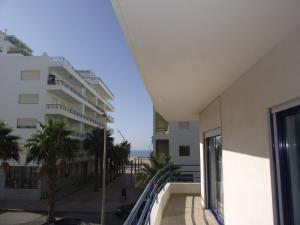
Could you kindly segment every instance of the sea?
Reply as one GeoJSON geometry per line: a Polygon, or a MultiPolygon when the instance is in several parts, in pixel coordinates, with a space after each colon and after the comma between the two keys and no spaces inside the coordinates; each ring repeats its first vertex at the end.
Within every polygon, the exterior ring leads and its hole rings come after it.
{"type": "Polygon", "coordinates": [[[149,157],[151,152],[153,151],[150,150],[131,150],[130,153],[130,157],[149,157]]]}

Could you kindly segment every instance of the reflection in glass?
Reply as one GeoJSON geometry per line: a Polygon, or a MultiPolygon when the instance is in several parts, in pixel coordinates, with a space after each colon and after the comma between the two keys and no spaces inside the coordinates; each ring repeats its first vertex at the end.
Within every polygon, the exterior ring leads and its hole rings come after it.
{"type": "Polygon", "coordinates": [[[219,217],[224,218],[224,214],[223,193],[223,182],[222,159],[222,153],[221,136],[217,136],[213,137],[207,138],[208,162],[209,167],[208,165],[209,172],[208,170],[209,180],[209,200],[210,208],[214,210],[218,215],[219,217]]]}

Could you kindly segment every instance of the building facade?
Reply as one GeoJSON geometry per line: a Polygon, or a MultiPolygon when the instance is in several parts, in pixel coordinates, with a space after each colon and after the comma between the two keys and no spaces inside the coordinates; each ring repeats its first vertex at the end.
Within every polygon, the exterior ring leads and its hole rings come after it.
{"type": "Polygon", "coordinates": [[[200,174],[198,168],[200,164],[199,137],[199,126],[198,121],[191,121],[169,122],[164,119],[159,113],[154,110],[153,113],[153,135],[152,140],[154,152],[155,155],[164,154],[170,157],[171,162],[176,165],[184,165],[184,169],[190,172],[185,172],[181,171],[180,181],[184,181],[187,182],[191,181],[198,182],[200,179],[200,174]]]}
{"type": "MultiPolygon", "coordinates": [[[[4,32],[0,31],[0,75],[3,81],[0,85],[0,103],[2,106],[0,110],[0,120],[5,122],[14,129],[14,133],[20,137],[19,143],[23,150],[20,158],[20,162],[9,162],[13,166],[11,175],[5,175],[2,171],[0,174],[0,198],[24,198],[37,199],[41,198],[46,190],[46,186],[43,181],[37,178],[38,167],[33,163],[25,166],[26,154],[26,150],[22,147],[26,141],[39,127],[39,122],[46,123],[48,119],[52,118],[62,120],[66,122],[69,129],[73,132],[72,137],[80,140],[84,139],[86,133],[97,127],[103,127],[104,123],[103,114],[113,112],[114,108],[110,102],[114,99],[114,95],[99,77],[91,70],[76,70],[64,57],[50,57],[46,54],[39,56],[32,55],[32,50],[18,38],[12,35],[8,35],[4,32]]],[[[75,182],[79,179],[87,177],[93,172],[93,159],[90,157],[81,149],[76,157],[75,162],[66,176],[69,179],[63,179],[60,184],[75,182]]],[[[113,122],[113,118],[109,117],[107,122],[113,122]]]]}
{"type": "MultiPolygon", "coordinates": [[[[192,121],[170,122],[166,121],[159,113],[154,110],[153,117],[153,129],[153,138],[152,136],[153,147],[155,155],[164,154],[171,157],[170,158],[172,162],[177,165],[185,165],[189,166],[189,171],[195,170],[194,166],[195,167],[199,166],[200,161],[199,140],[199,128],[198,121],[192,121]]],[[[196,180],[199,180],[200,173],[185,174],[187,180],[192,178],[191,174],[193,174],[196,180]]]]}
{"type": "Polygon", "coordinates": [[[159,5],[157,1],[147,3],[134,0],[128,2],[113,0],[113,5],[136,61],[142,77],[151,96],[156,109],[166,120],[188,120],[192,118],[199,118],[200,136],[201,184],[199,184],[202,206],[213,216],[216,223],[231,225],[299,225],[300,187],[300,87],[300,3],[296,1],[237,1],[165,1],[159,5]]]}

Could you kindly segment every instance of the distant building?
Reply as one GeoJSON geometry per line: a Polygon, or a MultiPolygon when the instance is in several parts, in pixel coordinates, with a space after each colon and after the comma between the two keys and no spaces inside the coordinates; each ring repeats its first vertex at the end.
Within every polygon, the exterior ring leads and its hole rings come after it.
{"type": "MultiPolygon", "coordinates": [[[[170,156],[171,160],[174,164],[181,165],[195,165],[195,167],[199,167],[200,159],[199,134],[199,123],[196,121],[190,121],[170,122],[166,121],[159,113],[154,110],[153,117],[154,124],[153,125],[153,147],[155,155],[164,154],[170,156]]],[[[194,169],[194,167],[190,167],[191,172],[194,169]]],[[[197,174],[197,178],[201,175],[197,174]]]]}
{"type": "MultiPolygon", "coordinates": [[[[64,57],[50,57],[46,54],[39,56],[33,56],[30,48],[18,38],[0,31],[0,74],[2,81],[0,84],[0,120],[5,122],[14,129],[15,134],[21,137],[20,142],[21,147],[31,135],[35,133],[38,128],[38,122],[46,123],[49,118],[61,119],[67,123],[69,129],[73,131],[72,137],[82,140],[86,133],[97,127],[103,127],[103,113],[113,112],[114,108],[110,102],[115,98],[110,90],[98,76],[92,70],[76,70],[64,57]]],[[[25,165],[26,151],[24,148],[21,157],[20,163],[10,162],[12,166],[12,174],[6,175],[0,171],[0,199],[7,198],[15,198],[20,199],[25,198],[34,199],[38,199],[43,195],[46,190],[46,186],[37,177],[38,166],[34,164],[25,165]]],[[[61,183],[75,182],[80,179],[89,176],[93,171],[93,159],[80,150],[75,160],[75,162],[66,175],[67,179],[63,179],[61,183]]],[[[113,118],[110,117],[108,122],[113,122],[113,118]]]]}

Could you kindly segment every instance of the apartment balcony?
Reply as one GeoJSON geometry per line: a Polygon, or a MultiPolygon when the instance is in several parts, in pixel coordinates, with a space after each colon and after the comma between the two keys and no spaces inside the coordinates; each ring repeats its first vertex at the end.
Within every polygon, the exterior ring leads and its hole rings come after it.
{"type": "Polygon", "coordinates": [[[85,136],[85,133],[78,132],[76,131],[72,131],[72,134],[70,135],[72,138],[81,140],[85,138],[86,134],[85,136]]]}
{"type": "Polygon", "coordinates": [[[209,211],[204,209],[201,203],[202,200],[200,194],[200,165],[168,165],[155,174],[155,176],[150,181],[123,225],[134,225],[132,224],[146,225],[217,225],[217,223],[212,215],[209,211]]]}
{"type": "Polygon", "coordinates": [[[47,82],[48,86],[47,85],[47,90],[52,91],[60,91],[67,95],[72,97],[76,99],[78,101],[86,105],[93,110],[99,113],[99,114],[103,114],[104,113],[104,109],[97,105],[85,96],[79,91],[74,88],[70,85],[65,82],[66,81],[60,80],[50,80],[50,78],[47,82]]]}
{"type": "Polygon", "coordinates": [[[64,116],[77,121],[87,124],[94,127],[102,127],[103,125],[100,121],[96,120],[85,115],[71,108],[64,105],[58,104],[47,104],[46,107],[46,114],[51,115],[59,115],[64,116]]]}
{"type": "MultiPolygon", "coordinates": [[[[81,74],[73,66],[66,58],[62,57],[49,57],[49,63],[50,67],[57,68],[62,68],[70,74],[72,74],[77,81],[83,86],[86,88],[94,95],[99,99],[106,105],[106,109],[104,110],[112,111],[110,112],[114,111],[114,107],[97,92],[95,90],[88,81],[83,78],[81,74]]],[[[108,93],[110,93],[110,90],[108,89],[109,90],[108,93]]],[[[102,83],[104,84],[103,80],[102,83]]],[[[103,86],[106,87],[106,86],[107,85],[103,86]]]]}
{"type": "Polygon", "coordinates": [[[86,81],[92,85],[98,85],[101,89],[101,93],[103,93],[108,99],[112,100],[114,99],[114,95],[107,85],[105,83],[101,78],[96,76],[96,75],[93,71],[89,70],[77,70],[77,71],[86,81]]]}

